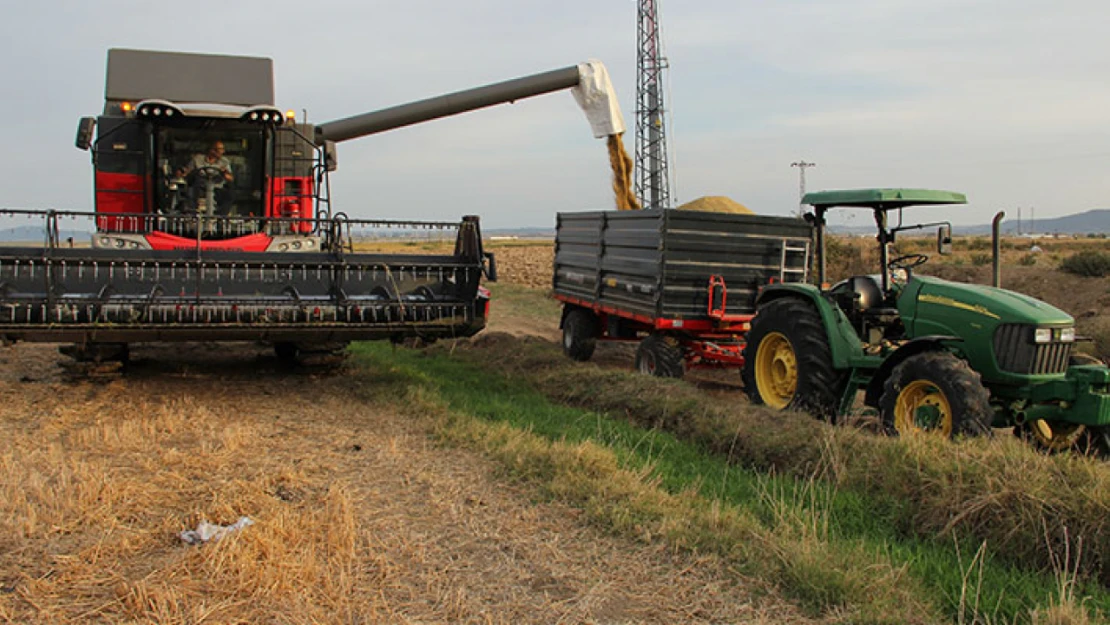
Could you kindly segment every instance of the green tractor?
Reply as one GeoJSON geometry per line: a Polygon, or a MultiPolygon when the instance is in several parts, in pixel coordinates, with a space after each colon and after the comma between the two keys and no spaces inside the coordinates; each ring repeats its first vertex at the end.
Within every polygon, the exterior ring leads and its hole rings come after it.
{"type": "Polygon", "coordinates": [[[762,288],[744,351],[744,383],[752,401],[777,409],[801,409],[832,420],[851,411],[860,390],[866,406],[876,409],[890,433],[933,432],[947,437],[985,435],[997,427],[1010,427],[1045,450],[1057,451],[1086,444],[1110,453],[1110,369],[1075,352],[1075,320],[1063,311],[1031,297],[991,286],[957,283],[914,273],[929,257],[918,253],[889,258],[897,233],[939,225],[937,252],[949,253],[952,227],[945,223],[902,225],[902,209],[913,206],[966,204],[963,193],[912,189],[867,189],[808,193],[802,201],[813,209],[817,284],[777,283],[762,288]],[[874,212],[882,268],[878,275],[853,276],[830,287],[826,283],[825,212],[836,207],[868,208],[874,212]],[[891,212],[896,212],[898,225],[891,225],[891,212]]]}

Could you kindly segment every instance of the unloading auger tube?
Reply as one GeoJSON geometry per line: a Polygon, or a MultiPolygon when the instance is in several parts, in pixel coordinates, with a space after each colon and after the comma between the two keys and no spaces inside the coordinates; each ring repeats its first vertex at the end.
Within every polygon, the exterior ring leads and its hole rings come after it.
{"type": "Polygon", "coordinates": [[[315,136],[318,145],[324,145],[327,141],[340,142],[432,120],[565,89],[575,89],[575,96],[591,124],[595,137],[600,138],[624,132],[624,124],[605,66],[598,60],[448,94],[316,125],[315,136]]]}

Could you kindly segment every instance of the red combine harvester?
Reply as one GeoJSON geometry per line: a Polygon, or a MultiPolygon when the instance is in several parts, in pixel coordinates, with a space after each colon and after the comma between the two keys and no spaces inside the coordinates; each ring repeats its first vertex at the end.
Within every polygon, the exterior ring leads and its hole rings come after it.
{"type": "Polygon", "coordinates": [[[564,89],[572,89],[587,112],[596,135],[622,131],[620,116],[597,122],[596,105],[607,106],[612,92],[603,65],[592,62],[446,95],[318,125],[301,122],[275,105],[271,59],[113,49],[108,52],[104,113],[80,120],[76,144],[91,151],[95,174],[95,213],[0,209],[0,227],[28,217],[42,227],[42,244],[0,246],[0,341],[73,342],[64,352],[83,362],[123,361],[129,343],[202,340],[266,341],[284,358],[338,350],[351,340],[460,337],[473,335],[485,326],[489,293],[479,285],[482,278],[495,279],[494,257],[483,249],[478,217],[469,216],[456,223],[351,219],[330,207],[328,174],[337,167],[335,143],[450,115],[564,89]],[[452,255],[360,253],[359,242],[383,236],[414,236],[431,230],[455,231],[452,255]],[[91,246],[62,245],[60,232],[91,231],[91,246]]]}

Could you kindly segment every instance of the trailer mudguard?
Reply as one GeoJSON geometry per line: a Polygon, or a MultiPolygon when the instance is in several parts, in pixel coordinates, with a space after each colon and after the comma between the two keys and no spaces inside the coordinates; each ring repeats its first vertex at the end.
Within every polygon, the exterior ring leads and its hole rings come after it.
{"type": "Polygon", "coordinates": [[[762,288],[756,299],[757,316],[759,307],[768,302],[789,297],[794,297],[811,302],[822,318],[827,334],[834,367],[840,370],[848,370],[864,357],[862,343],[848,319],[838,306],[828,300],[816,286],[803,283],[775,283],[762,288]]]}

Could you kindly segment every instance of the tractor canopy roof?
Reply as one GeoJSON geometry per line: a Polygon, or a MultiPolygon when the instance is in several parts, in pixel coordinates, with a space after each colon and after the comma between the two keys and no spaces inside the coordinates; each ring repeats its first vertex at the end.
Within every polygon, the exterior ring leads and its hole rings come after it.
{"type": "Polygon", "coordinates": [[[858,207],[885,210],[895,209],[917,205],[937,205],[966,204],[967,200],[965,194],[949,191],[921,189],[862,189],[823,191],[804,194],[802,203],[821,208],[846,207],[858,207]]]}

